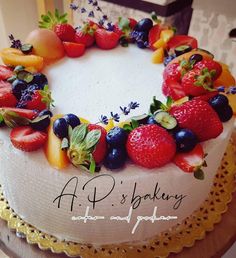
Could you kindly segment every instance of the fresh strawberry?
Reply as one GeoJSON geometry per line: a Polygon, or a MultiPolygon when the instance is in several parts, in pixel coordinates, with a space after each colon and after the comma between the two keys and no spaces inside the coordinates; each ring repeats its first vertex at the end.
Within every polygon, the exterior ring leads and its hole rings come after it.
{"type": "Polygon", "coordinates": [[[157,49],[153,46],[156,41],[160,39],[160,34],[162,30],[162,26],[159,24],[157,24],[155,25],[151,28],[149,32],[148,39],[149,45],[152,50],[156,50],[157,49]]]}
{"type": "Polygon", "coordinates": [[[206,93],[206,94],[195,97],[193,98],[195,99],[199,99],[204,101],[208,101],[209,100],[215,96],[219,94],[219,93],[216,89],[215,91],[209,92],[206,93]]]}
{"type": "Polygon", "coordinates": [[[85,52],[85,45],[83,44],[68,42],[63,42],[63,45],[66,53],[68,57],[72,57],[73,58],[82,56],[85,52]]]}
{"type": "Polygon", "coordinates": [[[11,77],[13,76],[13,72],[12,69],[6,66],[2,65],[0,65],[0,80],[6,80],[11,77]]]}
{"type": "Polygon", "coordinates": [[[102,127],[98,125],[94,124],[89,124],[88,126],[88,130],[90,131],[97,130],[97,129],[101,131],[101,136],[98,143],[97,144],[95,149],[93,153],[92,154],[94,159],[96,163],[99,163],[104,160],[105,157],[107,152],[106,134],[107,134],[106,130],[102,127]]]}
{"type": "Polygon", "coordinates": [[[0,107],[15,107],[17,103],[17,99],[16,98],[12,92],[12,87],[10,83],[4,81],[0,81],[0,107]]]}
{"type": "Polygon", "coordinates": [[[205,69],[201,70],[197,68],[195,68],[189,71],[183,76],[181,84],[186,95],[191,96],[197,96],[205,94],[210,91],[213,90],[213,82],[211,74],[207,71],[205,69]]]}
{"type": "Polygon", "coordinates": [[[37,131],[33,130],[30,126],[23,126],[21,127],[17,127],[12,129],[10,134],[10,138],[12,143],[14,147],[23,151],[30,152],[30,151],[34,151],[42,147],[46,141],[47,139],[47,135],[45,132],[37,131]]]}
{"type": "Polygon", "coordinates": [[[194,65],[194,68],[198,68],[198,69],[202,70],[206,68],[208,69],[208,70],[212,75],[212,79],[215,80],[221,75],[222,71],[222,66],[217,62],[211,59],[208,60],[204,59],[198,62],[194,65]]]}
{"type": "Polygon", "coordinates": [[[95,37],[96,43],[99,48],[107,50],[110,49],[115,48],[117,45],[120,37],[119,34],[116,33],[112,31],[108,31],[104,29],[97,29],[95,32],[95,37]]]}
{"type": "Polygon", "coordinates": [[[66,24],[56,24],[54,28],[54,31],[61,40],[61,41],[74,42],[75,30],[70,24],[64,23],[66,24]]]}
{"type": "Polygon", "coordinates": [[[167,44],[168,49],[174,49],[179,46],[184,45],[192,46],[190,47],[193,49],[194,49],[198,47],[198,43],[196,39],[193,37],[185,35],[176,35],[170,39],[167,44]]]}
{"type": "Polygon", "coordinates": [[[206,163],[204,159],[205,155],[202,146],[199,144],[197,144],[193,150],[189,152],[185,153],[177,153],[175,156],[173,161],[179,168],[188,173],[194,173],[194,176],[199,179],[203,179],[204,177],[203,170],[202,172],[202,167],[206,166],[206,163]]]}
{"type": "Polygon", "coordinates": [[[217,114],[209,104],[205,101],[197,99],[193,99],[178,106],[171,107],[170,114],[173,115],[177,120],[178,124],[180,128],[185,128],[189,129],[195,133],[200,141],[205,141],[210,139],[215,138],[221,134],[223,130],[222,122],[220,120],[217,114]]]}
{"type": "Polygon", "coordinates": [[[186,96],[185,90],[184,92],[182,85],[177,81],[172,79],[168,79],[163,82],[162,89],[164,95],[167,96],[171,97],[175,101],[180,99],[186,96]]]}
{"type": "Polygon", "coordinates": [[[17,114],[21,117],[27,118],[28,119],[32,120],[39,114],[34,110],[25,109],[19,108],[3,107],[1,109],[0,107],[0,112],[2,111],[6,112],[10,111],[8,112],[13,112],[17,114]]]}
{"type": "Polygon", "coordinates": [[[81,30],[77,31],[75,35],[75,42],[78,43],[83,44],[87,47],[89,47],[93,45],[95,41],[95,37],[94,34],[95,30],[92,25],[91,27],[89,24],[90,23],[86,23],[81,30]]]}
{"type": "Polygon", "coordinates": [[[134,29],[135,25],[136,27],[137,22],[138,21],[133,18],[128,18],[129,20],[129,25],[131,29],[134,29]]]}
{"type": "Polygon", "coordinates": [[[182,69],[179,63],[169,63],[165,68],[163,73],[163,77],[164,81],[168,79],[171,79],[175,81],[180,82],[181,78],[181,73],[182,69]]]}
{"type": "Polygon", "coordinates": [[[171,135],[164,129],[156,125],[143,125],[133,130],[129,135],[126,146],[127,152],[132,161],[142,166],[147,168],[151,168],[160,167],[171,161],[174,156],[176,151],[176,147],[175,142],[171,135]]]}

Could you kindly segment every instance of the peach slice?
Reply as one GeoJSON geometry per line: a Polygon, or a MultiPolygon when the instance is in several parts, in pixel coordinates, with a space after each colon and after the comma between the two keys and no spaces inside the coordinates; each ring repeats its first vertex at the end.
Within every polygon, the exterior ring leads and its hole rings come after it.
{"type": "Polygon", "coordinates": [[[42,70],[44,62],[42,57],[34,55],[24,55],[19,49],[11,48],[4,48],[0,53],[0,55],[4,64],[12,66],[16,66],[21,65],[25,67],[33,67],[35,70],[40,71],[42,70]]]}
{"type": "Polygon", "coordinates": [[[30,44],[33,45],[33,53],[44,58],[46,62],[46,63],[50,63],[56,60],[61,59],[64,55],[65,54],[63,45],[61,41],[58,37],[53,31],[46,29],[36,29],[29,34],[25,42],[30,44]]]}
{"type": "Polygon", "coordinates": [[[174,35],[174,31],[172,29],[168,29],[166,30],[162,30],[160,36],[160,38],[164,40],[164,42],[168,42],[174,35]]]}
{"type": "Polygon", "coordinates": [[[163,62],[164,58],[164,49],[165,48],[161,47],[159,48],[153,52],[152,57],[152,63],[157,64],[159,64],[163,62]]]}
{"type": "Polygon", "coordinates": [[[60,170],[66,168],[70,163],[69,159],[67,156],[67,151],[65,150],[61,150],[61,140],[54,134],[53,129],[53,125],[54,121],[58,118],[63,117],[63,115],[56,115],[51,118],[51,122],[48,131],[48,138],[46,143],[45,144],[44,151],[47,159],[49,163],[52,167],[60,170]]]}

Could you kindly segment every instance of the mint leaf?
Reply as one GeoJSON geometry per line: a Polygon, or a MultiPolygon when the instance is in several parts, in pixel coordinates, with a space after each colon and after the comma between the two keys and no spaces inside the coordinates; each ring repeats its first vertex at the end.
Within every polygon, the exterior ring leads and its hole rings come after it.
{"type": "Polygon", "coordinates": [[[131,119],[131,123],[132,129],[134,129],[138,127],[139,125],[138,121],[134,119],[131,119]]]}
{"type": "Polygon", "coordinates": [[[16,113],[12,111],[8,111],[3,109],[1,112],[1,116],[2,116],[5,123],[8,127],[13,128],[14,128],[18,126],[28,125],[30,122],[30,120],[26,118],[20,116],[16,113]]]}
{"type": "Polygon", "coordinates": [[[94,147],[98,142],[101,136],[101,131],[99,130],[93,130],[89,132],[86,136],[84,141],[85,145],[85,148],[88,150],[94,147]]]}
{"type": "Polygon", "coordinates": [[[150,111],[148,111],[152,114],[154,114],[157,110],[161,110],[160,109],[165,111],[166,109],[167,111],[167,108],[161,101],[157,100],[155,96],[153,98],[153,103],[151,103],[150,107],[150,111]]]}
{"type": "Polygon", "coordinates": [[[119,27],[123,32],[127,30],[130,30],[130,25],[129,27],[130,23],[129,19],[121,17],[119,17],[118,20],[118,25],[119,27]]]}
{"type": "Polygon", "coordinates": [[[133,130],[132,126],[128,124],[125,124],[123,127],[124,130],[129,133],[130,132],[133,130]]]}
{"type": "Polygon", "coordinates": [[[70,145],[73,146],[78,144],[82,142],[84,139],[87,133],[87,126],[86,124],[82,124],[76,127],[72,130],[72,134],[70,140],[70,145]]]}

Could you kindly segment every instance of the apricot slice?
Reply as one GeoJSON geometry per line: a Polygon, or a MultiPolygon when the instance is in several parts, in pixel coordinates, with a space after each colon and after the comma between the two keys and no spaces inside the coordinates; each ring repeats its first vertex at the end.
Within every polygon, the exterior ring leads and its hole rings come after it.
{"type": "Polygon", "coordinates": [[[0,55],[2,58],[3,63],[10,66],[16,66],[20,65],[26,67],[33,67],[35,70],[40,71],[42,70],[44,62],[42,57],[34,55],[24,55],[19,49],[11,48],[4,48],[0,53],[0,55]]]}
{"type": "Polygon", "coordinates": [[[159,48],[153,52],[152,57],[152,63],[157,64],[159,64],[163,62],[164,58],[164,49],[165,48],[161,47],[159,48]]]}
{"type": "Polygon", "coordinates": [[[214,87],[224,86],[227,87],[234,86],[236,83],[235,78],[234,78],[229,70],[227,65],[221,63],[222,68],[222,72],[218,79],[214,82],[214,87]]]}
{"type": "Polygon", "coordinates": [[[51,122],[48,131],[48,136],[47,141],[45,144],[44,151],[47,159],[49,163],[52,167],[60,170],[66,168],[70,163],[69,159],[67,156],[67,151],[61,149],[61,139],[60,139],[54,134],[53,129],[53,124],[55,120],[61,117],[63,117],[63,115],[56,115],[51,118],[51,122]]]}

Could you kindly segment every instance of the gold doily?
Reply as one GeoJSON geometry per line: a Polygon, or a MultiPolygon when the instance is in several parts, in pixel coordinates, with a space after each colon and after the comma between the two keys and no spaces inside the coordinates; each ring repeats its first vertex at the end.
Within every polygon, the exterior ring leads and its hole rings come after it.
{"type": "Polygon", "coordinates": [[[214,183],[208,198],[197,211],[187,218],[180,224],[157,236],[146,244],[132,246],[128,245],[111,245],[102,247],[98,249],[90,245],[83,245],[76,243],[60,241],[54,237],[44,233],[38,230],[32,226],[26,223],[19,217],[14,212],[9,206],[7,201],[4,197],[0,186],[0,218],[6,220],[9,228],[14,229],[19,234],[25,236],[29,244],[38,244],[39,248],[44,250],[49,249],[55,253],[61,253],[63,252],[69,256],[80,256],[84,258],[152,258],[167,257],[171,252],[176,253],[180,252],[185,247],[189,247],[193,246],[195,241],[204,238],[206,232],[213,230],[214,224],[220,222],[222,213],[227,212],[227,205],[232,199],[232,194],[235,189],[235,176],[236,172],[235,147],[232,141],[231,141],[228,146],[227,150],[222,161],[221,166],[214,180],[214,183]]]}

